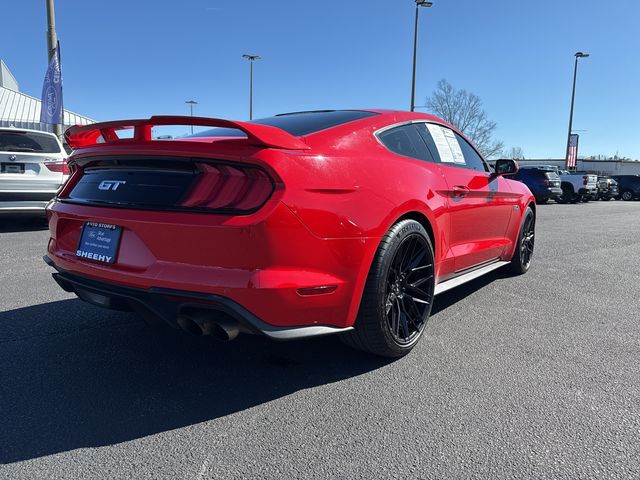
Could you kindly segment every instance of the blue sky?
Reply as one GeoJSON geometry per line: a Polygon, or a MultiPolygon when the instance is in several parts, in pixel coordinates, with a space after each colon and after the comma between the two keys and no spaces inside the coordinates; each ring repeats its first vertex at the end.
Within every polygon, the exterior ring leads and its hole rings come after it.
{"type": "MultiPolygon", "coordinates": [[[[327,108],[381,107],[409,109],[414,8],[412,0],[351,0],[242,2],[235,0],[111,0],[106,3],[82,0],[56,0],[57,28],[61,43],[66,108],[99,120],[142,117],[154,114],[188,114],[184,100],[197,99],[196,115],[241,119],[248,118],[248,65],[242,53],[258,53],[264,58],[255,64],[254,117],[261,117],[287,111],[327,108]]],[[[640,62],[635,56],[639,48],[640,1],[634,0],[535,0],[434,0],[434,8],[421,10],[417,102],[420,106],[441,77],[480,96],[490,117],[498,123],[496,135],[507,147],[520,146],[528,158],[564,156],[574,55],[578,49],[592,54],[579,67],[574,129],[581,130],[580,155],[615,154],[640,159],[640,62]]],[[[3,0],[3,27],[0,31],[0,57],[10,66],[24,92],[38,97],[46,67],[46,20],[44,0],[3,0]]]]}

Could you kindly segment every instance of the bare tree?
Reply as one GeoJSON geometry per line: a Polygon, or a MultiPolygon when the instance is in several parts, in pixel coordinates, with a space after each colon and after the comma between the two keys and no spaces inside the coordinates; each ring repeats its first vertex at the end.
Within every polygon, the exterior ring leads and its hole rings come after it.
{"type": "Polygon", "coordinates": [[[515,160],[524,160],[525,158],[523,150],[521,147],[512,147],[511,149],[503,151],[502,155],[503,155],[504,158],[507,158],[515,160]]]}
{"type": "Polygon", "coordinates": [[[485,158],[490,158],[500,154],[504,147],[503,143],[492,138],[497,124],[493,121],[489,120],[486,113],[482,107],[482,102],[478,96],[465,90],[457,90],[443,78],[438,82],[437,87],[431,96],[427,98],[426,105],[433,113],[461,130],[475,145],[485,158]]]}

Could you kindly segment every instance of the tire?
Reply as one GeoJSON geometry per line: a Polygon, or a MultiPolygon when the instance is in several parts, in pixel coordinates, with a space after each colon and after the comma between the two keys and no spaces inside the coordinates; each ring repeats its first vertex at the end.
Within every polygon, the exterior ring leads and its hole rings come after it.
{"type": "Polygon", "coordinates": [[[396,358],[403,356],[410,352],[422,336],[431,311],[435,288],[434,253],[432,243],[424,227],[415,220],[402,220],[394,225],[383,238],[376,252],[365,286],[354,330],[341,334],[340,339],[348,346],[380,356],[396,358]]]}
{"type": "Polygon", "coordinates": [[[592,199],[588,196],[583,196],[581,199],[581,200],[583,203],[587,203],[592,199]]]}
{"type": "Polygon", "coordinates": [[[621,193],[620,198],[625,201],[629,201],[633,200],[633,192],[630,190],[625,190],[621,193]]]}
{"type": "Polygon", "coordinates": [[[611,197],[607,197],[609,196],[605,197],[601,197],[601,200],[606,201],[610,201],[611,199],[611,197]]]}
{"type": "Polygon", "coordinates": [[[559,196],[557,202],[565,204],[571,202],[571,203],[575,203],[575,198],[574,200],[575,195],[573,189],[570,187],[564,185],[561,187],[563,192],[561,196],[560,197],[559,196]]]}
{"type": "Polygon", "coordinates": [[[547,198],[539,198],[541,199],[536,199],[536,203],[539,204],[545,204],[547,203],[549,199],[547,198]]]}
{"type": "Polygon", "coordinates": [[[527,206],[523,219],[521,228],[519,233],[516,248],[510,266],[510,270],[515,274],[520,275],[525,273],[529,270],[534,250],[535,236],[535,216],[531,208],[527,206]]]}

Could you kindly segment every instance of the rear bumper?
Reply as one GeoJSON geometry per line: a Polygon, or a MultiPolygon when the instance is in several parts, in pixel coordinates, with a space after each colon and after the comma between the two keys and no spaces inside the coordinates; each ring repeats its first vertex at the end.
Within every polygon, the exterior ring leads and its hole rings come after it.
{"type": "MultiPolygon", "coordinates": [[[[50,236],[47,252],[52,264],[59,272],[73,275],[110,286],[146,291],[168,290],[228,299],[238,305],[269,326],[278,329],[289,329],[301,327],[351,327],[355,320],[371,260],[379,243],[379,238],[369,237],[328,239],[315,236],[287,207],[279,203],[269,210],[264,209],[254,215],[244,217],[152,211],[142,211],[83,206],[55,202],[48,208],[50,236]],[[103,264],[76,257],[76,251],[83,224],[88,221],[116,224],[123,228],[116,264],[103,264]]],[[[269,331],[265,326],[260,331],[269,331]]]]}
{"type": "Polygon", "coordinates": [[[55,197],[58,191],[56,188],[55,190],[45,191],[0,191],[0,203],[9,202],[21,202],[28,201],[33,202],[33,201],[46,203],[47,202],[55,197]]]}
{"type": "Polygon", "coordinates": [[[0,202],[0,214],[37,214],[44,215],[46,206],[48,202],[44,201],[22,201],[18,202],[0,202]]]}
{"type": "Polygon", "coordinates": [[[602,190],[598,191],[598,196],[601,198],[615,198],[619,196],[619,194],[618,190],[613,190],[609,189],[611,190],[602,190]]]}
{"type": "Polygon", "coordinates": [[[161,319],[174,328],[179,328],[177,320],[182,312],[188,309],[198,309],[204,311],[210,311],[212,315],[224,315],[230,317],[241,326],[243,331],[256,334],[262,334],[276,340],[286,340],[351,331],[352,327],[339,328],[331,326],[318,325],[303,327],[276,327],[265,322],[231,299],[219,295],[207,294],[162,288],[141,289],[116,285],[98,281],[77,275],[58,269],[49,257],[45,256],[44,261],[58,271],[51,274],[58,285],[66,291],[75,293],[78,297],[87,302],[105,308],[129,311],[145,311],[161,319]]]}
{"type": "Polygon", "coordinates": [[[58,190],[50,191],[0,191],[0,214],[5,213],[43,213],[48,202],[56,196],[58,190]]]}
{"type": "Polygon", "coordinates": [[[535,193],[537,197],[547,199],[551,198],[552,199],[559,197],[563,194],[561,187],[541,187],[535,193]]]}

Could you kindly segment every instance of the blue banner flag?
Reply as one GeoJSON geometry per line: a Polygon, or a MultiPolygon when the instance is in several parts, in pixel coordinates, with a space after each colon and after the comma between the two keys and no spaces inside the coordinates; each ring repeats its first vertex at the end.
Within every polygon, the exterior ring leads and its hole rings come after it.
{"type": "Polygon", "coordinates": [[[62,80],[59,45],[58,44],[50,61],[44,80],[42,92],[42,100],[40,122],[50,124],[63,124],[62,80]]]}

